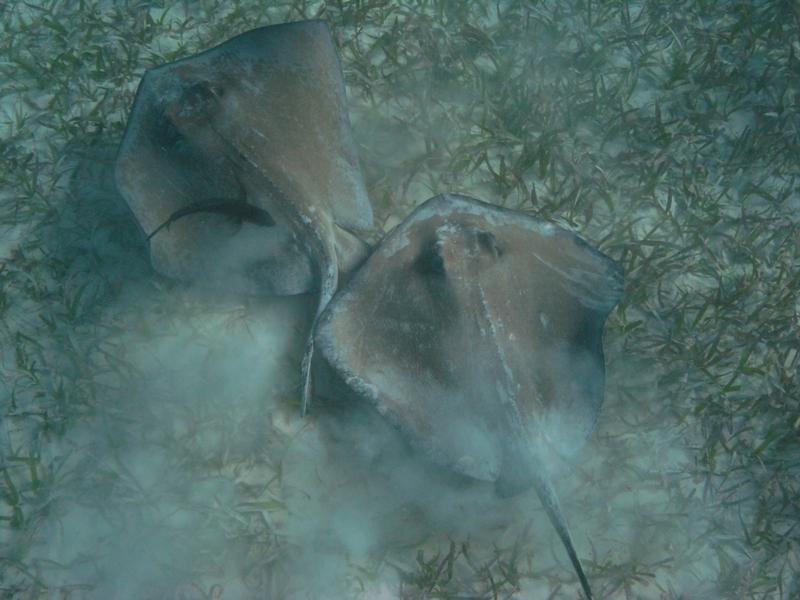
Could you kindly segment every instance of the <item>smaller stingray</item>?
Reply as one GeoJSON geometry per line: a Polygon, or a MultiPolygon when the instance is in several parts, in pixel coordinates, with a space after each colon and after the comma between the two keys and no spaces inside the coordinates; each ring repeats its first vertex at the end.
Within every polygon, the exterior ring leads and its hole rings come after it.
{"type": "Polygon", "coordinates": [[[388,235],[332,301],[317,323],[316,340],[320,352],[348,393],[372,405],[401,432],[408,441],[435,462],[476,479],[494,482],[497,493],[508,496],[533,485],[568,554],[588,598],[592,594],[573,545],[546,467],[553,455],[569,456],[577,452],[592,431],[603,399],[604,369],[602,334],[605,320],[621,296],[622,274],[618,265],[572,233],[534,217],[461,196],[443,195],[429,199],[388,235]]]}
{"type": "MultiPolygon", "coordinates": [[[[243,33],[210,50],[148,71],[140,84],[117,161],[117,184],[149,239],[155,270],[179,279],[212,282],[225,287],[267,294],[286,295],[318,291],[318,314],[336,290],[339,270],[350,271],[363,259],[368,247],[357,237],[372,228],[372,212],[358,162],[347,113],[341,68],[328,25],[322,21],[304,21],[259,28],[243,33]]],[[[309,342],[305,364],[310,360],[312,347],[309,342]]]]}

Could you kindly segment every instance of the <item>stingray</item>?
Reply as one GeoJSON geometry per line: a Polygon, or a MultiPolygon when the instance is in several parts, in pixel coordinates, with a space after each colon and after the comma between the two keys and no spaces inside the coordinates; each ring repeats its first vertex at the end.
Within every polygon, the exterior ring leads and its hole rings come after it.
{"type": "Polygon", "coordinates": [[[604,374],[602,335],[605,320],[621,296],[623,279],[620,267],[573,233],[522,212],[508,210],[464,196],[442,194],[427,201],[390,233],[321,314],[315,334],[320,354],[350,395],[374,407],[415,447],[438,464],[475,479],[493,482],[498,495],[508,496],[533,486],[565,547],[587,597],[591,598],[590,588],[574,547],[548,472],[555,459],[573,457],[591,433],[603,400],[604,374]]]}
{"type": "MultiPolygon", "coordinates": [[[[204,281],[260,293],[288,295],[316,290],[319,295],[315,320],[338,287],[339,272],[354,269],[365,256],[368,248],[359,237],[372,227],[373,217],[358,162],[347,113],[341,68],[328,26],[322,21],[305,21],[259,28],[240,35],[208,51],[148,71],[141,81],[117,160],[116,177],[120,189],[150,241],[151,259],[157,271],[179,279],[204,281]]],[[[313,339],[310,335],[303,361],[303,404],[305,412],[310,394],[309,364],[313,353],[313,339]]]]}

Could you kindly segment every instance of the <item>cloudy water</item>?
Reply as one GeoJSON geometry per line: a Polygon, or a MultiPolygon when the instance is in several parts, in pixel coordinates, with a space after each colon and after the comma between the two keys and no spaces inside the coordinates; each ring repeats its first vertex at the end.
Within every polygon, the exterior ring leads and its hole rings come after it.
{"type": "Polygon", "coordinates": [[[492,485],[459,477],[426,461],[385,421],[356,403],[320,399],[306,418],[300,418],[299,365],[315,301],[310,295],[268,299],[176,283],[152,271],[146,238],[115,186],[112,168],[138,83],[146,69],[194,54],[258,26],[311,18],[326,19],[334,33],[345,77],[353,131],[380,237],[429,197],[447,190],[534,214],[575,232],[624,267],[626,291],[604,329],[605,400],[592,436],[571,460],[555,457],[546,464],[596,599],[763,598],[789,600],[799,595],[800,343],[799,147],[800,143],[800,17],[791,3],[439,1],[281,2],[214,0],[200,3],[106,2],[2,4],[0,19],[0,597],[12,599],[482,598],[581,598],[579,582],[535,492],[500,498],[492,485]]]}

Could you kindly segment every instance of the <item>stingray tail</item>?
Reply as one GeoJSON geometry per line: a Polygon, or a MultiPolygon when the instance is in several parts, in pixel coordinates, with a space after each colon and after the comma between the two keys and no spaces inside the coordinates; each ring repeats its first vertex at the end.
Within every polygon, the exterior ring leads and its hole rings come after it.
{"type": "MultiPolygon", "coordinates": [[[[259,180],[260,193],[269,195],[274,201],[285,207],[285,217],[295,235],[302,231],[306,234],[309,251],[319,265],[320,291],[317,309],[313,319],[301,365],[301,415],[305,417],[311,405],[312,389],[311,367],[314,351],[314,335],[319,317],[332,298],[338,286],[338,267],[336,247],[332,231],[326,231],[325,225],[316,221],[308,214],[292,212],[292,203],[287,195],[261,167],[250,159],[233,143],[212,126],[210,127],[224,147],[228,148],[233,158],[240,167],[248,170],[252,176],[259,180]]],[[[327,224],[329,229],[333,227],[333,222],[327,224]]]]}
{"type": "Polygon", "coordinates": [[[549,478],[541,466],[534,470],[534,487],[542,503],[549,518],[564,546],[575,571],[587,600],[593,600],[591,589],[576,552],[563,514],[555,491],[549,478]]]}
{"type": "Polygon", "coordinates": [[[301,364],[301,417],[305,417],[311,406],[312,387],[311,374],[311,361],[313,357],[314,349],[314,332],[316,321],[315,319],[307,342],[305,352],[301,364]]]}
{"type": "Polygon", "coordinates": [[[320,244],[323,250],[320,260],[321,265],[320,272],[321,283],[319,299],[316,312],[309,332],[305,350],[301,365],[301,416],[305,417],[311,406],[313,384],[311,374],[311,367],[314,351],[314,338],[317,324],[320,316],[335,293],[338,283],[338,266],[335,247],[332,243],[326,243],[320,239],[320,244]]]}

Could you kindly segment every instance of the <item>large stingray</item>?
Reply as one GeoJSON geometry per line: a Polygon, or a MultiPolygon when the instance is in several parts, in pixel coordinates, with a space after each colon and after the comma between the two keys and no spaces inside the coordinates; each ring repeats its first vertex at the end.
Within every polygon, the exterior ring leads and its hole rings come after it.
{"type": "Polygon", "coordinates": [[[441,195],[428,200],[390,233],[331,302],[319,321],[315,339],[322,355],[352,394],[374,405],[414,445],[435,461],[476,479],[496,482],[496,491],[505,496],[533,485],[568,553],[586,595],[592,594],[573,545],[547,470],[553,456],[575,454],[591,432],[602,402],[604,381],[602,334],[605,319],[620,298],[623,278],[619,266],[568,231],[521,212],[507,210],[463,196],[441,195]]]}
{"type": "MultiPolygon", "coordinates": [[[[327,24],[321,21],[307,21],[252,29],[206,52],[150,70],[142,79],[118,158],[116,176],[121,191],[150,239],[152,260],[156,270],[181,279],[219,279],[224,286],[276,294],[294,294],[318,289],[317,316],[337,289],[339,270],[354,268],[364,256],[367,248],[354,234],[372,227],[372,213],[361,175],[348,120],[341,69],[327,24]],[[227,224],[232,216],[239,223],[227,224]]],[[[310,335],[303,365],[304,411],[309,397],[308,367],[314,347],[310,335]]]]}

